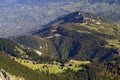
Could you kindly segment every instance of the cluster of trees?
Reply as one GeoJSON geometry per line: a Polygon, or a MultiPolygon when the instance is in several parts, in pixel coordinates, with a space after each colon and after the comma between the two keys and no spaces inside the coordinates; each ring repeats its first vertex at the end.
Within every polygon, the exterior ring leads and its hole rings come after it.
{"type": "Polygon", "coordinates": [[[15,52],[15,47],[18,46],[19,47],[18,43],[17,45],[17,42],[14,41],[9,39],[1,38],[0,39],[0,51],[6,51],[4,52],[8,53],[13,56],[19,56],[20,55],[16,50],[15,52]]]}
{"type": "Polygon", "coordinates": [[[93,59],[97,61],[103,61],[110,57],[111,55],[118,54],[118,53],[117,49],[112,48],[108,48],[104,47],[107,43],[105,40],[105,38],[110,38],[110,36],[108,36],[101,34],[93,34],[93,35],[85,33],[80,33],[80,34],[77,32],[73,30],[69,30],[64,28],[59,27],[58,29],[57,27],[58,33],[62,35],[61,37],[55,37],[50,39],[50,40],[53,44],[56,50],[59,55],[59,58],[65,59],[70,58],[78,59],[80,60],[93,59]]]}
{"type": "MultiPolygon", "coordinates": [[[[50,52],[42,56],[40,56],[33,50],[35,49],[34,46],[34,44],[32,48],[27,48],[30,46],[26,46],[28,43],[31,44],[36,42],[34,41],[35,42],[31,42],[31,39],[30,38],[26,39],[26,38],[24,39],[28,41],[25,41],[26,43],[27,44],[23,46],[16,42],[16,41],[9,39],[4,38],[0,38],[0,51],[3,51],[11,55],[12,56],[20,58],[30,59],[31,60],[35,60],[37,62],[50,62],[56,59],[54,57],[52,58],[50,57],[51,55],[52,54],[52,56],[56,56],[53,54],[52,53],[53,53],[52,49],[51,48],[46,50],[45,48],[46,52],[50,52]]],[[[21,42],[23,40],[24,41],[23,39],[25,38],[22,39],[21,37],[21,42]]],[[[33,38],[32,40],[33,41],[33,38]]]]}
{"type": "Polygon", "coordinates": [[[11,74],[17,76],[24,77],[25,79],[26,80],[118,80],[120,77],[120,75],[117,74],[117,77],[116,75],[112,75],[115,73],[111,73],[108,69],[104,67],[104,65],[96,63],[92,63],[88,65],[83,65],[82,68],[83,66],[83,70],[77,71],[77,72],[70,69],[67,69],[65,72],[56,74],[49,74],[49,71],[44,72],[43,70],[42,72],[38,70],[34,71],[33,70],[26,67],[16,62],[10,58],[10,56],[3,52],[0,52],[0,68],[5,70],[11,74]]]}

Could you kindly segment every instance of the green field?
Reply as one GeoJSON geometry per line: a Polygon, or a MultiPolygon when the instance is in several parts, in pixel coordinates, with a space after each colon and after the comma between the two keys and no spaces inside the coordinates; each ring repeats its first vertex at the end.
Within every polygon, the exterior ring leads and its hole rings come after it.
{"type": "Polygon", "coordinates": [[[82,70],[82,69],[81,65],[84,64],[90,64],[90,61],[83,61],[71,60],[67,63],[64,64],[64,66],[61,66],[61,63],[55,61],[52,63],[38,64],[35,63],[35,62],[28,60],[19,59],[15,58],[15,62],[16,61],[21,64],[26,66],[34,70],[45,71],[49,71],[50,74],[62,73],[63,72],[69,68],[75,71],[82,70]]]}
{"type": "Polygon", "coordinates": [[[106,41],[109,43],[105,46],[109,48],[114,47],[118,49],[120,49],[120,43],[119,39],[111,39],[106,41]]]}

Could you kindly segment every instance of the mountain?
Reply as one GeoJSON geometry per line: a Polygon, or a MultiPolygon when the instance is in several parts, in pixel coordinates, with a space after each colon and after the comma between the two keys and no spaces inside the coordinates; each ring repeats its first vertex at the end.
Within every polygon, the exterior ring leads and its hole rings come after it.
{"type": "Polygon", "coordinates": [[[49,23],[49,25],[45,26],[47,28],[40,30],[42,29],[35,30],[32,34],[11,38],[0,38],[0,69],[6,70],[5,71],[5,73],[14,76],[19,79],[26,80],[78,80],[89,80],[87,79],[93,80],[97,80],[101,79],[106,80],[119,80],[120,76],[120,57],[119,53],[120,49],[120,38],[119,40],[120,32],[120,25],[112,21],[106,20],[92,13],[88,12],[76,11],[77,12],[73,12],[66,15],[61,16],[49,23]],[[53,72],[54,71],[58,71],[60,70],[60,73],[52,73],[51,75],[50,70],[53,72]],[[81,65],[82,61],[89,61],[89,64],[84,63],[82,64],[81,65]],[[76,61],[74,62],[68,63],[71,61],[76,61]],[[80,60],[80,64],[78,63],[80,60]],[[63,72],[61,72],[62,69],[63,72]],[[68,68],[65,67],[67,66],[68,68]]]}
{"type": "MultiPolygon", "coordinates": [[[[84,12],[79,11],[71,13],[70,14],[59,17],[50,23],[52,25],[42,30],[39,30],[32,35],[28,37],[29,36],[25,36],[17,37],[15,40],[21,44],[26,46],[30,46],[30,47],[38,50],[44,53],[46,53],[51,54],[47,52],[49,48],[50,49],[51,49],[55,56],[54,57],[54,58],[61,59],[67,59],[71,58],[81,60],[87,60],[89,59],[102,62],[108,59],[114,55],[119,55],[119,53],[118,46],[117,46],[113,44],[113,47],[110,41],[117,40],[115,41],[119,43],[119,38],[118,38],[120,31],[119,26],[115,23],[104,19],[91,13],[87,12],[84,12]],[[44,40],[45,41],[42,41],[35,38],[40,38],[44,40]],[[47,48],[44,43],[47,45],[52,46],[47,48]],[[38,44],[36,45],[33,44],[38,44]],[[109,29],[109,33],[108,31],[109,29]],[[45,48],[45,52],[44,50],[45,48]],[[44,44],[41,44],[42,43],[44,44]]],[[[120,44],[115,43],[118,45],[120,44]]]]}
{"type": "Polygon", "coordinates": [[[88,60],[92,63],[86,65],[82,65],[82,67],[83,69],[76,72],[68,70],[68,72],[67,71],[62,75],[70,76],[71,73],[71,76],[71,77],[66,79],[71,80],[73,80],[73,75],[75,79],[76,80],[89,80],[87,79],[96,80],[102,79],[105,80],[119,80],[120,74],[120,66],[119,68],[120,62],[120,57],[119,53],[120,49],[120,43],[119,38],[120,34],[119,24],[116,23],[112,21],[106,20],[92,13],[88,12],[76,11],[77,12],[73,12],[66,15],[61,16],[49,23],[50,26],[49,26],[42,30],[38,30],[31,35],[26,35],[19,37],[14,38],[14,40],[20,44],[28,47],[28,46],[33,49],[35,49],[43,53],[42,55],[46,54],[47,52],[47,55],[51,53],[48,49],[50,49],[52,50],[52,54],[54,53],[54,55],[52,55],[48,56],[53,59],[64,63],[68,60],[84,60],[84,61],[88,60]],[[66,75],[66,73],[70,73],[69,75],[66,75]]]}
{"type": "Polygon", "coordinates": [[[10,80],[10,79],[6,73],[2,71],[0,71],[0,79],[3,80],[10,80]]]}
{"type": "Polygon", "coordinates": [[[10,37],[22,35],[27,34],[29,33],[29,35],[32,31],[44,28],[43,24],[44,25],[52,21],[58,17],[62,15],[68,14],[68,13],[81,10],[81,11],[85,11],[94,13],[100,16],[101,16],[106,19],[111,19],[111,20],[119,22],[120,18],[119,13],[120,15],[119,9],[120,5],[119,4],[119,0],[83,0],[64,0],[66,1],[60,0],[1,0],[0,3],[0,12],[1,10],[0,19],[0,37],[10,37]]]}
{"type": "MultiPolygon", "coordinates": [[[[42,50],[43,51],[47,52],[44,54],[39,51],[41,49],[39,48],[40,49],[36,48],[30,48],[30,46],[24,46],[16,42],[16,41],[4,38],[0,38],[0,51],[4,51],[4,52],[9,54],[10,55],[14,57],[25,59],[28,58],[26,59],[32,60],[38,62],[49,62],[53,60],[52,58],[53,57],[49,58],[50,54],[51,56],[54,55],[55,53],[54,49],[52,50],[51,51],[52,47],[49,49],[48,48],[48,47],[42,50]],[[51,52],[53,52],[54,50],[54,53],[51,52]]],[[[32,39],[31,37],[31,41],[29,40],[28,44],[29,43],[31,43],[32,39]]],[[[41,43],[45,45],[48,43],[41,43]]],[[[37,47],[37,45],[33,43],[34,45],[32,46],[36,45],[37,47]]],[[[26,39],[25,37],[26,41],[28,41],[27,39],[26,39]]],[[[37,41],[36,39],[33,41],[37,41]]],[[[23,39],[22,37],[21,40],[23,39]]],[[[50,45],[49,42],[48,44],[50,45]]],[[[39,38],[37,39],[39,40],[39,38]]],[[[39,42],[41,41],[38,41],[39,42]]]]}
{"type": "Polygon", "coordinates": [[[57,19],[55,20],[58,22],[53,23],[50,28],[49,26],[48,29],[43,30],[36,33],[33,35],[39,35],[43,37],[44,38],[51,40],[56,49],[56,50],[58,53],[60,58],[71,58],[71,57],[79,59],[98,59],[98,61],[101,61],[106,59],[115,54],[118,54],[118,51],[115,49],[111,47],[112,48],[107,48],[106,45],[110,43],[107,42],[107,40],[111,39],[110,40],[118,38],[120,31],[119,32],[119,27],[117,27],[117,25],[111,22],[105,20],[91,13],[83,12],[81,12],[77,11],[79,12],[74,12],[64,16],[60,17],[57,19]],[[109,30],[109,32],[106,31],[109,30]],[[109,24],[109,28],[108,26],[109,24]],[[115,28],[117,29],[114,29],[115,28]],[[118,31],[115,31],[116,30],[118,31]]]}

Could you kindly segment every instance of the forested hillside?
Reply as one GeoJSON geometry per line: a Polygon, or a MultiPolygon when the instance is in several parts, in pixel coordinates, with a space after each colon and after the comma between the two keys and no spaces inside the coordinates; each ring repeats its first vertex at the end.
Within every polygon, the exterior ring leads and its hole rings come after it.
{"type": "Polygon", "coordinates": [[[77,11],[66,15],[61,16],[49,23],[49,27],[48,24],[45,29],[36,30],[33,34],[26,35],[7,39],[8,38],[0,38],[0,69],[4,70],[8,73],[14,76],[22,78],[26,80],[119,80],[120,76],[120,57],[119,53],[120,49],[120,26],[119,24],[112,21],[106,20],[92,13],[86,12],[77,11]]]}
{"type": "Polygon", "coordinates": [[[15,40],[21,44],[25,45],[38,50],[42,52],[44,54],[48,53],[46,54],[51,56],[48,57],[51,57],[55,59],[66,59],[70,58],[82,60],[87,60],[91,59],[97,61],[103,61],[114,55],[118,55],[119,53],[119,51],[115,45],[115,47],[111,45],[110,45],[109,41],[115,40],[119,42],[119,38],[118,38],[120,31],[119,32],[120,27],[115,23],[110,21],[105,20],[91,13],[83,12],[81,12],[77,11],[79,12],[74,12],[64,16],[62,16],[58,18],[51,23],[51,26],[45,29],[38,31],[32,35],[28,36],[22,36],[15,39],[15,40]],[[52,53],[54,55],[50,55],[52,53]],[[109,29],[109,33],[108,31],[109,29]],[[34,45],[35,44],[37,45],[34,45]]]}
{"type": "Polygon", "coordinates": [[[106,80],[117,80],[115,79],[119,80],[120,76],[119,75],[115,75],[114,72],[112,74],[109,70],[108,72],[108,69],[104,68],[105,67],[100,65],[102,64],[92,64],[84,66],[83,65],[83,70],[78,71],[76,72],[69,69],[67,70],[63,73],[53,74],[49,74],[49,73],[47,70],[46,72],[34,71],[22,65],[21,65],[14,61],[14,59],[11,59],[10,56],[5,53],[1,52],[0,53],[0,68],[1,68],[13,75],[19,77],[21,77],[22,80],[36,80],[34,79],[39,80],[57,80],[55,79],[60,80],[87,80],[89,79],[94,80],[98,79],[97,80],[101,79],[106,80]]]}

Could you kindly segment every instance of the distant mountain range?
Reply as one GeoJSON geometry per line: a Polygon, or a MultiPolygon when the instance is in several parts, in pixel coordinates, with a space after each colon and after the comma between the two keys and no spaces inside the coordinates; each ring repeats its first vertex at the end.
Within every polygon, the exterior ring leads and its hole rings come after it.
{"type": "Polygon", "coordinates": [[[64,0],[66,1],[60,0],[1,0],[0,3],[0,37],[8,37],[22,35],[38,29],[45,28],[41,25],[44,25],[48,23],[58,17],[65,14],[70,13],[68,12],[79,11],[79,10],[84,11],[91,12],[103,17],[103,18],[107,19],[111,19],[111,20],[119,22],[120,20],[120,1],[118,0],[64,0]]]}

